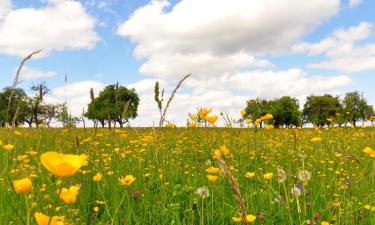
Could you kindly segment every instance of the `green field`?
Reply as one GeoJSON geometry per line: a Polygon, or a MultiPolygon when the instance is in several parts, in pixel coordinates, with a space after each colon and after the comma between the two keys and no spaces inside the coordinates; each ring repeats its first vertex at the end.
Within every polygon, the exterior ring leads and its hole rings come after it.
{"type": "Polygon", "coordinates": [[[211,175],[219,177],[216,182],[210,182],[207,177],[209,166],[220,168],[213,156],[214,151],[224,145],[230,150],[221,156],[237,180],[248,215],[253,215],[257,217],[251,224],[308,224],[308,219],[313,224],[375,224],[375,158],[361,151],[366,147],[375,148],[375,128],[285,129],[274,129],[270,130],[209,128],[177,129],[125,129],[119,130],[97,129],[0,129],[0,138],[2,145],[11,144],[15,148],[11,150],[1,149],[0,174],[0,224],[37,224],[34,215],[37,211],[50,216],[64,216],[65,223],[74,224],[207,224],[215,225],[236,224],[231,217],[239,217],[239,208],[228,178],[221,171],[211,175]],[[55,151],[73,154],[87,154],[89,163],[73,176],[61,178],[56,178],[41,164],[40,155],[48,151],[55,151]],[[75,203],[67,204],[56,193],[61,187],[68,188],[73,185],[81,185],[75,203]],[[30,177],[33,186],[29,193],[17,194],[13,186],[13,180],[30,177]],[[132,175],[137,179],[130,185],[121,185],[118,178],[132,175]],[[203,198],[195,192],[200,187],[206,187],[209,191],[209,195],[203,198]],[[278,178],[277,168],[285,170],[285,182],[278,178]],[[298,174],[307,170],[306,180],[302,182],[298,174]],[[95,183],[92,178],[98,173],[102,174],[102,179],[95,183]],[[267,173],[273,173],[272,178],[268,180],[263,177],[267,173]],[[254,177],[244,176],[247,172],[254,173],[254,177]],[[290,192],[293,187],[295,196],[290,192]]]}

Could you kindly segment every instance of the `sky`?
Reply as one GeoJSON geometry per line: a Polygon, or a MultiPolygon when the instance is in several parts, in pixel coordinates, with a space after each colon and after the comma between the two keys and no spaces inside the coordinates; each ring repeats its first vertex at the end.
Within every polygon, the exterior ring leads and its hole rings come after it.
{"type": "Polygon", "coordinates": [[[11,85],[19,64],[23,57],[36,50],[44,50],[26,63],[21,72],[21,86],[30,95],[34,94],[29,87],[44,80],[51,91],[44,100],[49,103],[67,102],[73,115],[80,116],[90,100],[89,91],[92,87],[96,96],[107,85],[118,82],[129,88],[135,88],[140,98],[137,120],[131,121],[132,126],[151,126],[157,124],[160,116],[153,95],[153,88],[156,81],[166,90],[166,99],[180,79],[187,74],[192,75],[177,92],[166,118],[178,125],[185,125],[188,113],[203,107],[212,107],[215,113],[225,112],[233,118],[240,118],[239,110],[246,106],[246,101],[257,97],[271,99],[287,95],[296,97],[303,106],[306,96],[328,93],[341,96],[350,91],[363,92],[364,97],[375,106],[375,27],[375,1],[365,0],[317,0],[311,1],[289,0],[83,0],[0,0],[0,88],[11,85]],[[67,73],[68,81],[64,86],[64,78],[67,73]]]}

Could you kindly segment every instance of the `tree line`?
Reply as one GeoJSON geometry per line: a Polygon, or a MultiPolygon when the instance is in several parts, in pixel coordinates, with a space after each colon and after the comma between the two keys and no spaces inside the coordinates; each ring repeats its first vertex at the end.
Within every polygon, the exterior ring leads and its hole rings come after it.
{"type": "MultiPolygon", "coordinates": [[[[271,100],[267,100],[258,98],[249,100],[244,111],[242,121],[249,120],[255,120],[267,114],[273,114],[273,123],[275,127],[289,127],[293,126],[297,127],[301,127],[305,124],[310,123],[316,126],[329,126],[336,124],[339,126],[345,126],[349,124],[353,126],[357,126],[358,122],[375,121],[373,106],[369,105],[366,99],[356,91],[347,93],[342,100],[337,96],[333,96],[328,94],[322,95],[314,95],[308,96],[302,110],[300,110],[300,106],[298,100],[295,98],[287,96],[271,100]]],[[[259,126],[263,126],[261,122],[259,126]]]]}
{"type": "MultiPolygon", "coordinates": [[[[83,110],[81,117],[72,116],[65,102],[63,103],[51,104],[44,101],[45,97],[50,91],[44,82],[31,86],[31,95],[27,95],[24,89],[20,88],[6,87],[0,93],[0,127],[26,125],[30,127],[38,127],[42,125],[49,127],[53,121],[61,123],[63,127],[70,126],[75,126],[80,121],[84,122],[84,118],[92,120],[95,126],[122,127],[132,119],[136,118],[138,114],[137,112],[140,100],[135,90],[118,84],[108,85],[96,96],[92,88],[89,92],[91,100],[85,113],[83,110]]],[[[246,121],[252,120],[254,122],[258,119],[267,114],[273,114],[272,124],[276,127],[301,127],[306,124],[310,123],[317,126],[329,126],[335,124],[339,126],[346,126],[349,124],[353,126],[357,126],[358,122],[375,121],[373,105],[372,107],[363,96],[357,92],[348,92],[341,100],[339,96],[333,96],[328,94],[322,95],[312,95],[307,97],[305,104],[301,108],[297,99],[289,96],[284,96],[280,98],[269,100],[257,98],[248,100],[240,121],[242,125],[246,121]]],[[[162,90],[162,95],[157,98],[158,106],[161,115],[163,92],[162,90]]],[[[260,126],[264,125],[260,122],[260,126]]]]}

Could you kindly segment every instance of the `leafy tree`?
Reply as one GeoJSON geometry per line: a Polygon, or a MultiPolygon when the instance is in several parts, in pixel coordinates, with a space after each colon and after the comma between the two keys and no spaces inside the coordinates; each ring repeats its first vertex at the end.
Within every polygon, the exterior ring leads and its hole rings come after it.
{"type": "Polygon", "coordinates": [[[269,113],[273,115],[274,125],[277,127],[284,126],[288,127],[292,125],[297,126],[299,126],[301,123],[300,119],[301,113],[299,110],[299,104],[297,99],[287,96],[282,97],[282,98],[271,101],[268,102],[269,108],[268,106],[269,110],[267,113],[269,113]]]}
{"type": "Polygon", "coordinates": [[[341,105],[338,97],[334,97],[328,94],[321,96],[308,96],[303,111],[303,117],[306,122],[310,122],[314,124],[314,125],[321,126],[328,125],[329,123],[328,118],[332,118],[336,116],[336,114],[342,111],[342,105],[341,105]]]}
{"type": "Polygon", "coordinates": [[[108,126],[111,127],[112,122],[119,123],[120,127],[123,127],[123,124],[128,122],[129,119],[134,119],[137,115],[137,110],[139,103],[139,98],[134,89],[128,89],[124,86],[120,86],[118,85],[111,85],[107,86],[104,90],[100,92],[98,97],[94,98],[93,101],[89,104],[88,109],[86,113],[86,117],[90,119],[95,120],[100,122],[103,127],[107,121],[108,126]]]}
{"type": "Polygon", "coordinates": [[[2,90],[4,91],[0,93],[0,124],[3,128],[6,124],[13,124],[17,126],[23,123],[25,116],[26,111],[25,109],[27,105],[27,96],[24,90],[20,88],[16,88],[14,89],[11,87],[7,87],[2,90]],[[12,104],[9,105],[9,112],[8,109],[8,103],[11,96],[12,100],[12,104]],[[7,114],[8,112],[8,116],[7,118],[7,114]]]}
{"type": "MultiPolygon", "coordinates": [[[[42,105],[44,96],[49,92],[49,90],[44,81],[40,83],[32,86],[31,89],[31,90],[36,92],[36,95],[30,99],[29,100],[29,113],[32,114],[27,117],[32,118],[31,122],[32,121],[34,120],[35,126],[38,127],[39,127],[39,125],[43,119],[42,116],[43,112],[42,105]]],[[[30,122],[29,125],[30,127],[30,122]]]]}
{"type": "MultiPolygon", "coordinates": [[[[270,105],[270,101],[269,101],[262,99],[256,98],[258,99],[252,99],[248,101],[247,100],[247,105],[245,109],[246,113],[244,117],[252,119],[254,121],[264,115],[270,112],[271,110],[270,105]]],[[[259,125],[262,126],[262,124],[259,125]]]]}
{"type": "Polygon", "coordinates": [[[361,120],[364,122],[365,121],[373,114],[373,107],[367,103],[367,101],[357,92],[350,92],[345,95],[343,102],[344,108],[344,110],[347,118],[350,123],[354,126],[356,126],[356,123],[361,120]]]}

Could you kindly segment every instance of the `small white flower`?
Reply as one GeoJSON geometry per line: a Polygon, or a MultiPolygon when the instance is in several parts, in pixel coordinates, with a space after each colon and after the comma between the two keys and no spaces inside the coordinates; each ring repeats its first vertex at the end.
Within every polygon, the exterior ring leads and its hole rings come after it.
{"type": "Polygon", "coordinates": [[[286,178],[286,174],[284,170],[281,168],[277,168],[277,180],[279,183],[283,183],[284,182],[286,178]]]}
{"type": "Polygon", "coordinates": [[[301,190],[299,188],[295,187],[294,186],[291,190],[291,194],[296,197],[299,197],[301,194],[301,190]]]}
{"type": "Polygon", "coordinates": [[[304,182],[305,182],[311,179],[311,174],[310,172],[306,170],[303,170],[299,172],[298,175],[298,179],[304,182]]]}
{"type": "Polygon", "coordinates": [[[209,196],[209,191],[207,187],[203,186],[204,187],[199,187],[196,191],[196,192],[200,197],[204,199],[205,198],[209,196]]]}

